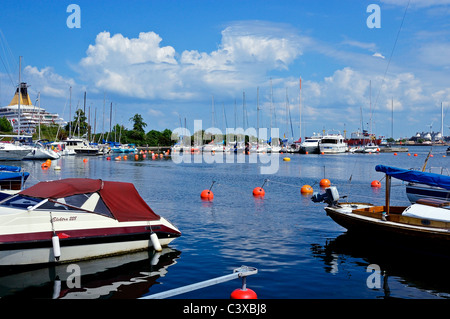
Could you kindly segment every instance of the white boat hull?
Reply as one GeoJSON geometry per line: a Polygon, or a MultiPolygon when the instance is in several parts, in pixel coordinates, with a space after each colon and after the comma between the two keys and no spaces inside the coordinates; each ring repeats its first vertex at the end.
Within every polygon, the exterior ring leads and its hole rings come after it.
{"type": "Polygon", "coordinates": [[[158,236],[160,246],[166,246],[179,235],[173,234],[173,230],[178,231],[172,224],[162,217],[155,221],[120,222],[108,217],[84,212],[53,212],[52,217],[55,233],[60,237],[59,241],[61,254],[59,260],[55,259],[52,242],[53,230],[49,212],[26,211],[18,212],[14,209],[3,208],[0,217],[0,266],[13,265],[19,265],[42,264],[56,262],[68,262],[124,253],[145,249],[154,248],[150,238],[152,229],[158,236]],[[35,214],[31,218],[30,214],[35,214]]]}
{"type": "MultiPolygon", "coordinates": [[[[61,247],[61,256],[58,261],[62,263],[96,258],[127,253],[141,250],[152,249],[153,247],[149,233],[148,240],[143,240],[127,242],[122,242],[99,244],[78,245],[76,246],[61,247]]],[[[10,250],[0,251],[0,266],[15,265],[48,264],[47,263],[55,263],[55,257],[53,251],[53,247],[49,247],[45,248],[41,248],[18,250],[10,250]]],[[[175,239],[175,237],[168,239],[161,239],[160,242],[162,246],[166,246],[175,239]]]]}

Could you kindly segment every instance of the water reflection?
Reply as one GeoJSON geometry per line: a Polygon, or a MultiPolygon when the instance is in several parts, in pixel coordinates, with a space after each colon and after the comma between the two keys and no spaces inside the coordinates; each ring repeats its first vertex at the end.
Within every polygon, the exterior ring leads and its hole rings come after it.
{"type": "Polygon", "coordinates": [[[448,284],[448,271],[450,264],[450,256],[447,251],[439,251],[413,247],[393,242],[381,242],[377,240],[371,240],[360,235],[347,232],[333,239],[327,239],[324,245],[316,244],[311,244],[312,256],[323,260],[325,273],[335,274],[348,268],[356,266],[363,269],[369,278],[371,272],[369,266],[380,269],[381,281],[380,290],[385,298],[396,297],[390,286],[401,284],[403,288],[408,286],[411,290],[410,297],[423,297],[426,292],[426,298],[450,298],[450,288],[448,284]]]}
{"type": "Polygon", "coordinates": [[[175,264],[181,253],[178,249],[164,248],[161,253],[153,250],[137,252],[123,255],[80,262],[72,264],[65,264],[13,273],[0,277],[0,295],[1,299],[16,298],[73,299],[107,299],[116,298],[125,299],[130,298],[134,299],[149,293],[151,287],[156,284],[158,279],[166,275],[170,266],[175,264]]]}

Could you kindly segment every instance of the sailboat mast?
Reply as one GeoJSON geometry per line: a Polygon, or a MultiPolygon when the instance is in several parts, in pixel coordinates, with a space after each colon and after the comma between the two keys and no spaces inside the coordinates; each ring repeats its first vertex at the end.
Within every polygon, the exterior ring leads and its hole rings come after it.
{"type": "Polygon", "coordinates": [[[372,92],[371,87],[371,79],[370,82],[370,102],[369,100],[370,106],[370,133],[371,135],[373,131],[372,130],[372,97],[371,90],[372,92]]]}
{"type": "Polygon", "coordinates": [[[257,87],[257,133],[256,131],[257,135],[257,149],[259,145],[259,109],[260,111],[259,106],[259,87],[257,87]]]}
{"type": "Polygon", "coordinates": [[[301,78],[300,76],[299,83],[299,121],[299,142],[302,142],[302,113],[301,96],[301,78]]]}
{"type": "Polygon", "coordinates": [[[19,56],[19,74],[18,93],[18,135],[20,135],[21,127],[21,102],[20,104],[21,96],[21,62],[22,56],[19,56]]]}
{"type": "Polygon", "coordinates": [[[393,126],[394,116],[393,118],[394,114],[394,111],[393,98],[391,100],[391,138],[394,139],[393,136],[394,135],[393,132],[393,126]]]}
{"type": "Polygon", "coordinates": [[[72,87],[70,87],[70,94],[69,109],[69,138],[71,138],[71,122],[72,122],[70,118],[71,114],[71,107],[72,91],[72,87]]]}
{"type": "Polygon", "coordinates": [[[39,131],[38,133],[39,137],[39,141],[41,138],[41,123],[40,108],[40,92],[38,92],[38,111],[39,131]]]}

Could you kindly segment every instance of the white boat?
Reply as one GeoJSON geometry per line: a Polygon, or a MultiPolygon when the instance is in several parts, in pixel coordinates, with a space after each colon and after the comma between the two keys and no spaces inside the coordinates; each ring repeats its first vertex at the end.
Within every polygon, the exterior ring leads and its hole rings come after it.
{"type": "Polygon", "coordinates": [[[318,135],[314,135],[311,137],[305,138],[305,139],[300,145],[300,153],[307,154],[305,153],[312,154],[318,154],[320,153],[319,148],[319,144],[322,138],[323,137],[318,135]]]}
{"type": "Polygon", "coordinates": [[[0,161],[10,161],[21,160],[30,153],[30,149],[24,147],[20,145],[17,145],[12,143],[4,142],[0,142],[0,161]]]}
{"type": "Polygon", "coordinates": [[[23,265],[68,262],[153,248],[158,251],[181,235],[180,231],[168,221],[154,212],[139,195],[133,184],[80,178],[71,178],[39,183],[1,201],[0,206],[0,265],[23,265]]]}
{"type": "Polygon", "coordinates": [[[64,140],[65,144],[65,149],[72,152],[75,152],[76,155],[102,155],[102,153],[98,146],[90,145],[90,144],[87,140],[80,138],[66,138],[68,139],[64,140]]]}
{"type": "Polygon", "coordinates": [[[345,153],[347,150],[347,143],[344,142],[344,137],[339,133],[337,134],[328,134],[323,136],[319,143],[319,152],[325,154],[330,154],[345,153]]]}
{"type": "MultiPolygon", "coordinates": [[[[327,188],[324,195],[314,195],[311,199],[315,202],[324,202],[329,205],[325,209],[326,213],[337,223],[351,232],[358,233],[376,240],[400,241],[404,242],[412,247],[421,246],[428,250],[438,249],[443,252],[448,254],[450,245],[450,202],[436,199],[422,199],[408,206],[390,206],[390,190],[391,176],[406,181],[421,181],[426,182],[431,181],[432,177],[422,175],[420,172],[381,165],[377,165],[375,169],[386,174],[386,200],[383,206],[366,203],[347,202],[340,202],[336,187],[327,188]]],[[[450,178],[440,180],[441,186],[450,187],[450,178]]]]}
{"type": "Polygon", "coordinates": [[[75,150],[66,148],[66,142],[53,142],[49,145],[61,156],[63,156],[76,155],[76,154],[75,150]]]}
{"type": "Polygon", "coordinates": [[[23,158],[26,159],[49,159],[54,160],[60,158],[60,154],[50,149],[45,148],[41,143],[37,142],[32,145],[24,145],[25,148],[29,148],[30,152],[23,158]]]}
{"type": "Polygon", "coordinates": [[[365,145],[355,146],[350,148],[349,151],[349,152],[356,153],[377,153],[380,151],[379,146],[373,143],[369,143],[365,145]]]}

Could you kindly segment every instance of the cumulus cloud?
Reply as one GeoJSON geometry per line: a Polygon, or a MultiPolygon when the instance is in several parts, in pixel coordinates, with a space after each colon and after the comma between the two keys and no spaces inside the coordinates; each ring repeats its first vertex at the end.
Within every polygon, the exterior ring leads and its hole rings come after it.
{"type": "Polygon", "coordinates": [[[36,94],[38,90],[42,94],[50,97],[59,98],[63,97],[64,98],[68,96],[68,92],[69,87],[75,86],[75,81],[72,79],[64,77],[58,74],[50,67],[46,67],[39,70],[37,67],[30,66],[26,66],[23,71],[24,77],[29,84],[32,83],[33,85],[29,91],[31,92],[35,91],[36,94]],[[39,83],[39,87],[35,86],[35,84],[39,83]]]}
{"type": "Polygon", "coordinates": [[[255,83],[271,70],[286,70],[293,61],[301,55],[303,40],[286,25],[254,21],[237,23],[232,24],[223,30],[221,42],[217,49],[211,52],[200,52],[196,50],[186,50],[178,54],[172,46],[160,47],[162,38],[154,32],[141,32],[138,38],[127,38],[120,34],[112,35],[108,32],[102,32],[97,35],[95,43],[89,46],[85,57],[79,63],[84,79],[94,83],[97,88],[125,95],[143,98],[162,99],[187,99],[199,96],[218,88],[224,91],[242,90],[243,86],[255,83]]]}
{"type": "Polygon", "coordinates": [[[360,116],[362,112],[365,122],[369,121],[371,109],[373,113],[373,119],[381,126],[390,115],[393,100],[394,112],[416,112],[424,118],[432,107],[439,104],[442,99],[449,98],[449,90],[440,90],[435,92],[433,88],[429,88],[418,78],[412,73],[406,72],[390,74],[385,77],[381,74],[368,72],[364,70],[358,70],[350,67],[346,67],[336,71],[331,75],[319,81],[304,81],[302,97],[305,105],[304,110],[305,121],[320,121],[328,128],[343,127],[345,123],[349,127],[359,127],[360,116]],[[326,120],[322,114],[327,114],[326,120]]]}

